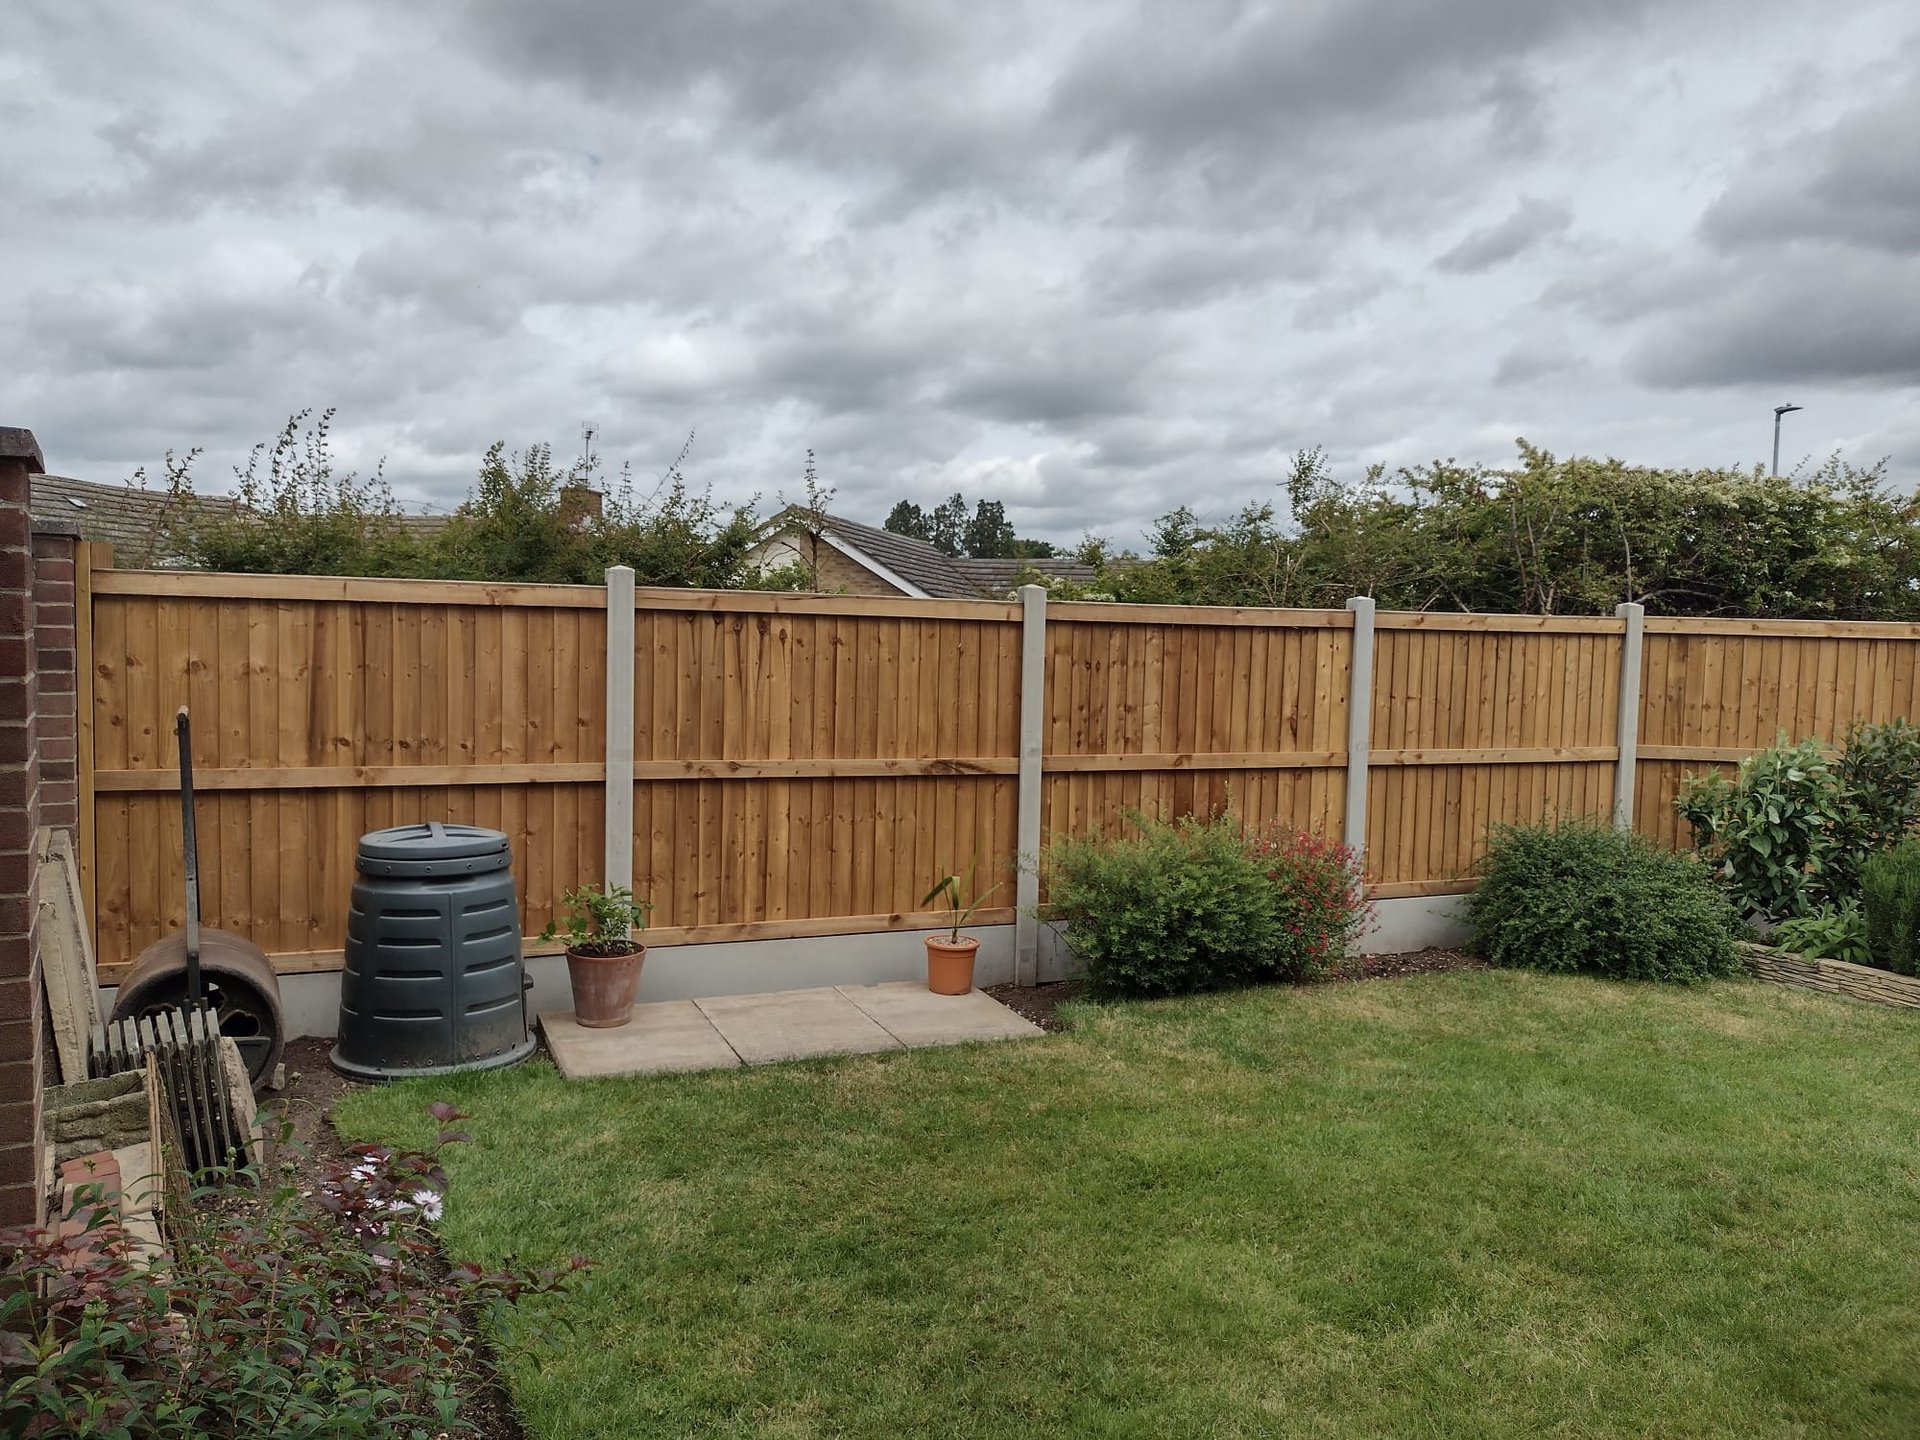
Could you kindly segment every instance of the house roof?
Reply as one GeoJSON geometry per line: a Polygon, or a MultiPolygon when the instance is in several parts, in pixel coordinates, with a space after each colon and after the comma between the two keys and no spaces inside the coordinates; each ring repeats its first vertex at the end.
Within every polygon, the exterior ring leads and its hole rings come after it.
{"type": "MultiPolygon", "coordinates": [[[[949,556],[925,541],[837,516],[826,515],[825,538],[877,565],[928,597],[947,599],[1005,598],[1014,588],[1023,569],[1051,577],[1090,581],[1096,576],[1093,567],[1069,559],[979,559],[949,556]]],[[[768,525],[768,534],[789,527],[804,513],[799,507],[790,507],[768,525]]]]}
{"type": "MultiPolygon", "coordinates": [[[[85,539],[113,544],[118,564],[139,566],[152,563],[166,533],[170,494],[129,484],[107,484],[48,474],[31,476],[30,512],[34,522],[77,526],[85,539]]],[[[196,497],[190,504],[226,509],[235,504],[229,497],[196,497]]]]}

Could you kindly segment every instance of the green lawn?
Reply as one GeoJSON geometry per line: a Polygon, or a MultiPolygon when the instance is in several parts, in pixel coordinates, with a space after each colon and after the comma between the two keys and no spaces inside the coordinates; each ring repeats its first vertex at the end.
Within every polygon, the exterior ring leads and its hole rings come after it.
{"type": "Polygon", "coordinates": [[[505,1359],[533,1436],[670,1436],[1920,1436],[1920,1016],[1740,981],[1679,990],[1486,971],[1076,1011],[1077,1029],[1045,1040],[639,1081],[564,1082],[545,1065],[358,1093],[336,1117],[352,1137],[420,1140],[430,1098],[460,1103],[476,1142],[453,1153],[445,1238],[461,1257],[592,1255],[601,1264],[570,1344],[505,1359]]]}

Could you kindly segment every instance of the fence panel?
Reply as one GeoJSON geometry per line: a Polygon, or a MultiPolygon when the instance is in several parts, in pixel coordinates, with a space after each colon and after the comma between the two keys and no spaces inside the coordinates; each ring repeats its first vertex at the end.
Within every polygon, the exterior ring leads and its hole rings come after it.
{"type": "Polygon", "coordinates": [[[1741,757],[1772,744],[1780,736],[1838,741],[1852,722],[1920,718],[1920,628],[1902,624],[1647,619],[1641,697],[1641,761],[1636,774],[1635,828],[1665,844],[1678,846],[1691,840],[1674,807],[1684,776],[1690,772],[1729,770],[1741,757]]]}
{"type": "Polygon", "coordinates": [[[597,588],[499,587],[100,571],[93,576],[93,801],[97,948],[109,976],[184,919],[184,885],[173,720],[182,703],[192,708],[204,922],[249,936],[291,969],[338,963],[357,839],[366,830],[424,818],[489,825],[515,837],[516,877],[532,931],[555,912],[559,891],[598,870],[602,803],[604,616],[597,588]]]}
{"type": "Polygon", "coordinates": [[[740,597],[742,608],[655,594],[641,597],[636,621],[634,862],[637,887],[653,899],[665,939],[727,926],[762,936],[818,930],[819,922],[871,917],[874,923],[906,923],[938,876],[978,855],[982,887],[1005,881],[994,917],[1003,919],[1015,847],[1020,632],[1017,607],[1001,604],[935,606],[889,600],[740,597]]]}
{"type": "Polygon", "coordinates": [[[1130,810],[1164,818],[1231,808],[1251,825],[1279,821],[1337,836],[1342,822],[1352,617],[1348,613],[1065,604],[1048,608],[1042,835],[1117,833],[1130,810]]]}
{"type": "Polygon", "coordinates": [[[1368,876],[1383,895],[1428,894],[1463,888],[1492,824],[1528,822],[1549,815],[1605,818],[1610,808],[1617,747],[1620,654],[1624,624],[1617,620],[1381,613],[1377,618],[1368,822],[1368,876]]]}

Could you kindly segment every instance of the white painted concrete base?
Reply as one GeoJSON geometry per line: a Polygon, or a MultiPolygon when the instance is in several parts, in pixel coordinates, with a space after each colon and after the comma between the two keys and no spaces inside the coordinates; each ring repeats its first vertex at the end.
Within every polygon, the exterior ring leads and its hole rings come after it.
{"type": "Polygon", "coordinates": [[[1472,928],[1465,918],[1466,895],[1384,899],[1373,901],[1374,925],[1361,940],[1358,951],[1365,955],[1406,953],[1432,947],[1457,948],[1472,939],[1472,928]]]}
{"type": "MultiPolygon", "coordinates": [[[[644,967],[639,998],[642,1003],[840,985],[868,985],[925,977],[924,937],[937,931],[914,931],[650,948],[644,967]]],[[[1463,944],[1472,934],[1463,917],[1464,895],[1374,901],[1375,925],[1362,941],[1363,954],[1393,953],[1463,944]]],[[[282,1001],[291,1036],[333,1036],[337,1029],[339,992],[338,973],[281,976],[282,1001]]],[[[525,962],[533,981],[528,1015],[572,1009],[564,956],[535,956],[525,962]]],[[[969,928],[982,941],[976,964],[976,984],[982,988],[1013,980],[1014,925],[969,928]]],[[[1068,978],[1072,958],[1055,926],[1039,928],[1039,979],[1047,983],[1068,978]]],[[[103,990],[103,1007],[111,1007],[113,990],[103,990]]]]}

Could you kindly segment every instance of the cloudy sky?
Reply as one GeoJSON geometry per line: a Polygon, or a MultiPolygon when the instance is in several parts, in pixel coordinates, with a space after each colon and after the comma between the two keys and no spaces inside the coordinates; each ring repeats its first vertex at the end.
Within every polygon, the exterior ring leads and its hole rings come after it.
{"type": "Polygon", "coordinates": [[[402,501],[451,508],[491,440],[576,453],[582,420],[597,423],[601,454],[652,474],[697,430],[689,475],[728,499],[793,494],[809,446],[843,513],[877,522],[896,497],[932,501],[956,488],[1004,498],[1021,530],[1070,540],[1091,529],[1125,539],[1181,501],[1213,516],[1266,496],[1296,448],[1324,445],[1342,475],[1441,456],[1504,461],[1519,434],[1551,449],[1673,465],[1764,460],[1774,404],[1794,400],[1785,456],[1891,457],[1902,489],[1920,479],[1920,12],[1910,1],[1640,0],[799,0],[489,0],[287,5],[14,0],[0,51],[0,115],[9,185],[0,230],[0,422],[31,426],[58,472],[118,481],[171,448],[206,447],[202,488],[224,488],[231,463],[299,407],[338,407],[338,454],[361,470],[382,459],[402,501]]]}

